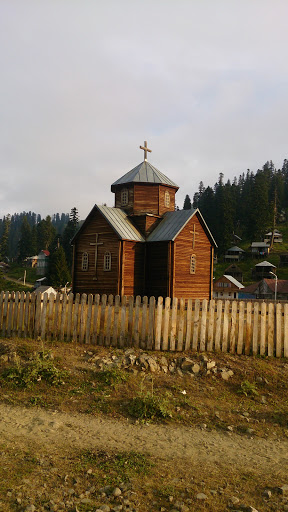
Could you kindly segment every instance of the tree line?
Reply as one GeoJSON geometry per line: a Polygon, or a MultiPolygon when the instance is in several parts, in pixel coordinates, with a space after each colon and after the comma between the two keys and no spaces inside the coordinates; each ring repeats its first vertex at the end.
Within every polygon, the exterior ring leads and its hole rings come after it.
{"type": "Polygon", "coordinates": [[[286,213],[288,209],[288,160],[284,159],[282,169],[276,169],[272,161],[268,161],[254,173],[248,169],[246,173],[242,173],[238,178],[235,177],[232,183],[229,179],[224,184],[224,176],[221,172],[215,185],[205,187],[201,180],[198,190],[194,195],[192,201],[187,193],[183,207],[184,209],[199,208],[218,245],[218,255],[223,254],[231,244],[233,232],[247,241],[261,241],[267,230],[274,228],[276,223],[286,218],[286,213]]]}
{"type": "Polygon", "coordinates": [[[73,207],[70,214],[55,214],[42,219],[40,215],[33,212],[24,212],[17,214],[4,216],[0,221],[0,261],[10,262],[15,261],[22,263],[28,257],[36,255],[42,250],[48,250],[50,253],[49,262],[48,283],[54,286],[60,286],[71,281],[72,255],[72,249],[70,242],[72,238],[78,229],[79,219],[77,208],[73,207]]]}

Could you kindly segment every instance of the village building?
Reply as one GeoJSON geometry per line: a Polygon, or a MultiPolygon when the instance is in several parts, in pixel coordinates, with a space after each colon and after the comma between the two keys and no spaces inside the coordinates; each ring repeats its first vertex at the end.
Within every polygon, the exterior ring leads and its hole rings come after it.
{"type": "Polygon", "coordinates": [[[230,275],[224,275],[214,281],[213,288],[213,298],[220,299],[238,299],[238,294],[240,290],[244,288],[243,284],[238,281],[230,275]]]}
{"type": "Polygon", "coordinates": [[[282,243],[283,241],[283,235],[276,229],[274,230],[269,232],[265,234],[264,242],[268,243],[270,246],[274,244],[272,243],[282,243]]]}
{"type": "Polygon", "coordinates": [[[45,275],[46,271],[47,272],[49,264],[49,260],[50,252],[47,250],[41,250],[38,255],[37,261],[36,272],[37,275],[45,275]]]}
{"type": "Polygon", "coordinates": [[[224,273],[225,275],[229,275],[233,277],[238,281],[242,283],[243,281],[243,273],[240,267],[235,264],[231,264],[225,269],[224,273]]]}
{"type": "Polygon", "coordinates": [[[265,278],[258,282],[250,285],[242,289],[240,295],[239,293],[239,298],[252,299],[256,299],[275,300],[275,286],[276,288],[276,299],[288,301],[288,280],[284,280],[268,279],[265,278]]]}
{"type": "Polygon", "coordinates": [[[234,247],[229,248],[225,254],[224,256],[224,260],[227,261],[239,261],[244,258],[245,252],[245,251],[237,246],[232,246],[234,247]]]}
{"type": "Polygon", "coordinates": [[[253,279],[260,279],[265,278],[270,279],[274,278],[271,272],[275,273],[276,266],[271,263],[267,261],[263,261],[257,264],[256,264],[252,270],[252,275],[253,279]]]}
{"type": "Polygon", "coordinates": [[[264,242],[252,242],[251,247],[251,251],[252,257],[261,257],[269,255],[270,247],[270,243],[264,242]]]}
{"type": "Polygon", "coordinates": [[[95,205],[74,237],[72,241],[74,255],[73,259],[72,280],[73,292],[98,294],[164,296],[190,298],[211,299],[213,290],[213,257],[216,244],[211,233],[198,209],[175,211],[175,195],[179,187],[171,180],[147,161],[147,151],[150,152],[145,141],[144,147],[140,146],[144,151],[144,161],[113,183],[110,190],[115,194],[114,207],[95,205]]]}

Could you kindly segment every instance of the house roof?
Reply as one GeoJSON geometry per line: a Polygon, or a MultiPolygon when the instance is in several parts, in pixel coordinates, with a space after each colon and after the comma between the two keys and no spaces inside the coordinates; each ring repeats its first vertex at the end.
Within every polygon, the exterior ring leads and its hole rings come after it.
{"type": "Polygon", "coordinates": [[[268,243],[264,242],[252,242],[251,245],[252,248],[262,247],[264,248],[268,248],[271,246],[268,243]]]}
{"type": "Polygon", "coordinates": [[[125,211],[119,208],[95,205],[91,211],[82,225],[72,239],[71,244],[78,237],[79,233],[83,230],[87,223],[89,218],[96,209],[102,214],[109,224],[119,237],[120,239],[124,240],[137,241],[144,242],[145,240],[140,232],[133,224],[125,211]]]}
{"type": "Polygon", "coordinates": [[[261,262],[255,265],[255,267],[271,267],[276,268],[276,266],[275,266],[271,263],[267,261],[262,261],[264,262],[261,262]]]}
{"type": "Polygon", "coordinates": [[[228,251],[236,252],[240,252],[244,253],[245,251],[237,246],[234,246],[230,248],[229,247],[228,251]]]}
{"type": "Polygon", "coordinates": [[[147,242],[174,241],[175,239],[185,226],[190,219],[197,213],[199,214],[207,232],[208,236],[215,247],[218,247],[209,229],[202,216],[200,211],[197,209],[191,209],[189,210],[182,210],[170,212],[166,212],[162,220],[158,225],[147,238],[147,242]]]}
{"type": "Polygon", "coordinates": [[[54,293],[56,295],[57,292],[56,291],[53,287],[49,286],[42,285],[37,288],[36,287],[35,293],[39,294],[39,293],[43,294],[46,293],[51,294],[49,293],[54,293]]]}
{"type": "Polygon", "coordinates": [[[125,174],[111,185],[112,192],[114,192],[114,188],[118,185],[126,184],[131,183],[146,183],[161,184],[179,188],[176,184],[156,168],[147,161],[143,161],[138,165],[134,168],[125,174]]]}
{"type": "Polygon", "coordinates": [[[237,280],[233,277],[229,275],[224,274],[223,278],[224,277],[227,278],[230,282],[240,289],[240,288],[244,288],[244,285],[237,280]]]}
{"type": "MultiPolygon", "coordinates": [[[[274,293],[275,291],[276,279],[268,279],[266,278],[256,283],[254,283],[242,289],[241,291],[245,293],[255,293],[259,286],[261,282],[265,282],[269,289],[274,293]]],[[[287,293],[288,295],[288,280],[277,280],[277,292],[280,293],[287,293]]]]}

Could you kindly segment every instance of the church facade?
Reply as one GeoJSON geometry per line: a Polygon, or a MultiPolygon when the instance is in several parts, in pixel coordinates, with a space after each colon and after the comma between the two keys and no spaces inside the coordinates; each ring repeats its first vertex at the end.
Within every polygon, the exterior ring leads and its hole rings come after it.
{"type": "Polygon", "coordinates": [[[145,160],[112,184],[111,190],[115,195],[115,206],[111,207],[95,205],[72,241],[73,251],[72,287],[74,293],[154,296],[211,299],[213,291],[213,257],[216,244],[199,210],[183,210],[175,211],[175,195],[179,187],[147,161],[147,146],[145,142],[145,160]]]}

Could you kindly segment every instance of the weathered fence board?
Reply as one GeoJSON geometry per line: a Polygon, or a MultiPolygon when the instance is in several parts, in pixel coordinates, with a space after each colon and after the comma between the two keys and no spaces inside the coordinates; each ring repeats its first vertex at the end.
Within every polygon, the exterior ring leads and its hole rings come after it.
{"type": "Polygon", "coordinates": [[[72,340],[76,343],[80,343],[118,347],[132,346],[147,349],[179,351],[187,350],[230,353],[283,357],[288,357],[288,303],[262,302],[218,300],[188,300],[166,297],[164,302],[161,296],[156,301],[154,297],[125,297],[87,294],[78,295],[43,295],[20,292],[0,292],[0,332],[2,337],[28,337],[45,340],[72,340]]]}

